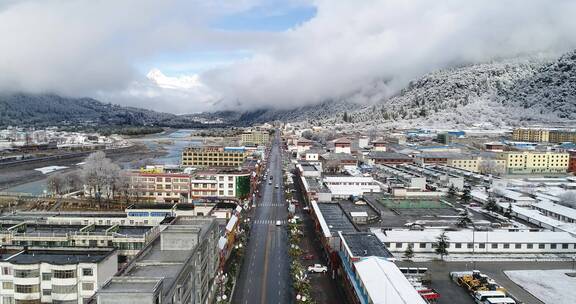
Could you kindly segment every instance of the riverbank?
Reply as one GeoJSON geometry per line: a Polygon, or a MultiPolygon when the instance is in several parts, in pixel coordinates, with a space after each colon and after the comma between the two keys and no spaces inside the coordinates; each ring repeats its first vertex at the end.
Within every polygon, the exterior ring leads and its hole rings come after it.
{"type": "MultiPolygon", "coordinates": [[[[28,162],[25,162],[4,167],[0,171],[0,191],[17,192],[22,192],[23,190],[16,187],[30,183],[30,187],[42,187],[41,181],[45,180],[49,175],[36,170],[39,168],[51,166],[62,166],[67,168],[55,172],[61,172],[65,173],[79,171],[80,167],[79,164],[84,161],[88,154],[75,154],[65,158],[49,159],[40,159],[28,162]]],[[[166,152],[162,149],[150,149],[147,145],[136,143],[129,147],[117,150],[112,150],[104,151],[109,159],[123,167],[137,166],[141,163],[145,163],[149,159],[163,156],[166,152]]]]}

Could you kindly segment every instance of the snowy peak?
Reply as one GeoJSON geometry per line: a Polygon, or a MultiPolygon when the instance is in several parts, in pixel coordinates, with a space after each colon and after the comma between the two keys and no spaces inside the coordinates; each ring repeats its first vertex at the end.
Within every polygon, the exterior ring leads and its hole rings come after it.
{"type": "Polygon", "coordinates": [[[155,68],[150,70],[146,76],[147,78],[158,86],[162,88],[168,89],[187,90],[195,88],[202,86],[200,81],[198,75],[185,75],[173,77],[168,76],[163,73],[158,69],[155,68]]]}

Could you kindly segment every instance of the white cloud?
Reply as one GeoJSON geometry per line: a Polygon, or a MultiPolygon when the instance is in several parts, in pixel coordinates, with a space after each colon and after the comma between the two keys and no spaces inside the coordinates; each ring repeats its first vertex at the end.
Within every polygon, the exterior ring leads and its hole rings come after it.
{"type": "Polygon", "coordinates": [[[375,97],[395,93],[410,80],[432,70],[458,64],[487,61],[496,58],[543,52],[563,52],[576,46],[576,19],[572,16],[576,8],[576,1],[568,0],[377,0],[316,0],[317,16],[296,28],[281,33],[218,31],[210,28],[210,23],[221,17],[250,9],[262,0],[161,0],[74,0],[23,0],[2,2],[0,8],[0,90],[35,92],[51,92],[75,96],[93,96],[102,100],[178,113],[215,109],[250,109],[264,107],[290,107],[346,96],[361,87],[371,87],[374,79],[386,80],[388,85],[373,88],[375,97]],[[162,54],[212,51],[235,52],[239,51],[254,55],[231,63],[220,64],[197,75],[170,77],[164,75],[147,79],[134,68],[162,54]]]}
{"type": "Polygon", "coordinates": [[[576,1],[561,0],[552,2],[545,0],[409,0],[353,1],[319,0],[317,4],[317,16],[301,26],[283,34],[279,42],[259,51],[253,58],[239,62],[229,67],[209,71],[201,75],[201,79],[209,86],[223,94],[224,102],[219,105],[235,107],[238,100],[248,107],[289,107],[344,96],[376,79],[388,80],[388,86],[382,89],[387,95],[396,92],[412,79],[432,70],[458,64],[487,61],[497,58],[544,52],[564,52],[576,46],[576,19],[572,17],[576,8],[576,1]]]}

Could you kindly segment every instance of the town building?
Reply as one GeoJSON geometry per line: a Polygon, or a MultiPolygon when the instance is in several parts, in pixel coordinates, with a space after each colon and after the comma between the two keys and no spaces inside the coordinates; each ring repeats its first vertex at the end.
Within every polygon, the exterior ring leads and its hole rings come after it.
{"type": "Polygon", "coordinates": [[[462,154],[447,159],[446,164],[447,166],[456,168],[476,173],[497,174],[501,174],[505,172],[506,166],[506,162],[504,159],[500,159],[493,157],[488,156],[472,155],[462,154]]]}
{"type": "Polygon", "coordinates": [[[549,142],[549,130],[541,129],[519,128],[513,129],[512,138],[515,141],[538,142],[549,142]]]}
{"type": "Polygon", "coordinates": [[[323,182],[330,191],[332,195],[332,197],[347,198],[351,196],[361,196],[367,192],[381,192],[381,188],[379,184],[371,177],[359,176],[351,176],[339,175],[337,176],[326,176],[323,178],[323,182]]]}
{"type": "Polygon", "coordinates": [[[183,166],[198,167],[241,167],[247,157],[247,154],[245,149],[241,147],[205,146],[201,147],[189,147],[183,150],[181,163],[183,166]]]}
{"type": "Polygon", "coordinates": [[[446,231],[439,229],[411,230],[403,229],[383,231],[379,229],[372,229],[373,233],[378,237],[391,252],[404,252],[411,244],[415,253],[434,253],[437,239],[444,232],[448,240],[448,253],[471,253],[482,254],[499,253],[532,254],[548,253],[553,254],[576,254],[576,238],[568,233],[564,232],[540,231],[530,231],[526,230],[520,231],[497,230],[491,231],[475,231],[466,229],[457,231],[446,231]]]}
{"type": "Polygon", "coordinates": [[[350,154],[351,152],[352,141],[350,139],[343,137],[344,138],[340,138],[333,141],[334,147],[334,153],[345,153],[350,154]]]}
{"type": "Polygon", "coordinates": [[[368,163],[372,165],[381,164],[386,164],[391,165],[398,164],[411,163],[415,160],[408,155],[394,152],[388,152],[381,150],[374,150],[369,153],[366,157],[368,163]]]}
{"type": "Polygon", "coordinates": [[[502,159],[506,161],[506,173],[511,174],[531,174],[554,173],[566,173],[569,165],[569,153],[544,152],[524,151],[522,152],[502,152],[497,154],[497,158],[502,159]]]}
{"type": "Polygon", "coordinates": [[[190,202],[194,199],[201,198],[228,198],[233,199],[246,197],[250,189],[250,182],[251,172],[247,170],[221,169],[209,170],[196,171],[188,173],[180,172],[156,172],[152,173],[144,171],[132,171],[129,175],[132,195],[146,201],[165,202],[175,203],[182,202],[190,202]]]}
{"type": "Polygon", "coordinates": [[[160,233],[158,237],[153,241],[134,259],[96,293],[97,304],[148,304],[211,303],[214,298],[215,290],[214,285],[219,263],[218,241],[219,237],[219,231],[217,222],[215,218],[198,217],[178,217],[160,233]]]}
{"type": "Polygon", "coordinates": [[[107,282],[118,271],[118,260],[115,249],[55,249],[29,250],[25,249],[15,252],[1,254],[0,266],[2,270],[0,277],[1,285],[0,296],[2,304],[13,303],[87,303],[97,290],[107,282]]]}
{"type": "Polygon", "coordinates": [[[265,145],[269,143],[270,137],[269,132],[265,130],[253,130],[251,131],[242,133],[241,136],[241,144],[246,145],[255,145],[259,146],[261,145],[265,145]]]}
{"type": "Polygon", "coordinates": [[[378,139],[371,142],[372,146],[372,151],[380,151],[384,152],[387,151],[387,144],[389,143],[382,139],[378,139]]]}

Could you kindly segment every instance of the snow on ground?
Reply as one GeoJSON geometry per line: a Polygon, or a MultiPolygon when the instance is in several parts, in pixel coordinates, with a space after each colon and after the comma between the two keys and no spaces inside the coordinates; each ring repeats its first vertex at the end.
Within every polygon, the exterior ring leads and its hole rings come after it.
{"type": "Polygon", "coordinates": [[[565,273],[574,272],[571,270],[561,269],[559,270],[530,270],[504,271],[509,278],[516,283],[546,304],[573,304],[576,298],[576,277],[567,276],[565,273]]]}
{"type": "Polygon", "coordinates": [[[68,168],[69,167],[63,166],[46,166],[48,167],[43,167],[35,169],[34,170],[38,171],[44,174],[48,174],[56,171],[61,170],[68,168]]]}

